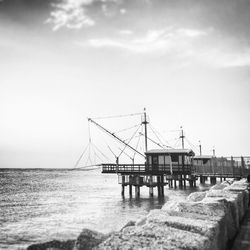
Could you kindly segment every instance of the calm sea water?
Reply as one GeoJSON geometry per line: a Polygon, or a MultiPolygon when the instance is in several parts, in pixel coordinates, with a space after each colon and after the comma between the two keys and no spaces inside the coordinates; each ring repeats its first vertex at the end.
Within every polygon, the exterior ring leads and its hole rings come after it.
{"type": "Polygon", "coordinates": [[[62,240],[73,239],[77,237],[83,228],[88,228],[100,231],[106,233],[111,231],[118,230],[130,220],[136,220],[147,214],[149,210],[161,208],[162,205],[170,200],[177,200],[182,199],[192,192],[196,191],[201,188],[181,190],[177,190],[165,188],[165,198],[158,199],[155,189],[155,197],[150,198],[146,187],[142,188],[140,198],[129,198],[127,188],[123,199],[120,194],[121,189],[116,175],[109,175],[101,174],[100,170],[89,171],[51,170],[8,170],[0,169],[0,249],[26,249],[27,246],[34,243],[43,242],[55,239],[62,240]]]}

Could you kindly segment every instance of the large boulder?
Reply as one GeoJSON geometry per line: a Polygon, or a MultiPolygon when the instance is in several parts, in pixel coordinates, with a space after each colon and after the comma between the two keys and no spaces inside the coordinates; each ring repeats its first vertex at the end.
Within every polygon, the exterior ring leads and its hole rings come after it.
{"type": "Polygon", "coordinates": [[[224,217],[226,213],[226,209],[224,205],[222,203],[215,201],[214,202],[210,200],[205,202],[203,200],[198,202],[179,201],[181,202],[175,201],[166,203],[162,208],[162,210],[169,211],[183,212],[201,214],[218,217],[224,217]]]}
{"type": "Polygon", "coordinates": [[[174,250],[183,249],[189,250],[200,249],[206,250],[207,249],[213,249],[213,246],[211,242],[208,237],[195,233],[170,227],[166,225],[162,224],[158,225],[154,223],[147,223],[142,226],[134,226],[125,228],[122,232],[119,232],[114,234],[95,248],[99,250],[106,249],[145,249],[170,249],[174,250]]]}
{"type": "Polygon", "coordinates": [[[194,202],[203,200],[205,198],[206,194],[206,192],[202,191],[204,192],[196,192],[192,193],[187,197],[187,201],[194,201],[194,202]]]}
{"type": "Polygon", "coordinates": [[[52,241],[48,241],[50,242],[35,244],[31,245],[26,249],[29,250],[71,250],[73,249],[75,244],[75,240],[62,241],[54,240],[52,241]]]}
{"type": "Polygon", "coordinates": [[[248,184],[244,178],[242,181],[239,181],[235,182],[230,186],[225,188],[224,190],[227,191],[241,195],[242,195],[243,203],[243,210],[241,214],[240,215],[240,219],[242,219],[245,213],[245,212],[249,205],[249,195],[248,184]]]}
{"type": "Polygon", "coordinates": [[[237,232],[238,228],[236,222],[236,220],[233,213],[235,210],[231,207],[233,207],[233,203],[223,197],[206,197],[203,201],[206,203],[210,203],[210,202],[214,204],[216,202],[220,203],[222,205],[220,209],[224,209],[225,214],[224,218],[225,226],[227,233],[228,239],[231,240],[234,238],[237,232]]]}
{"type": "Polygon", "coordinates": [[[224,188],[229,186],[230,184],[227,182],[222,182],[224,183],[219,183],[211,187],[210,190],[220,190],[224,189],[224,188]]]}
{"type": "MultiPolygon", "coordinates": [[[[205,198],[201,201],[197,202],[190,202],[186,201],[178,202],[168,202],[163,206],[162,210],[169,214],[173,216],[179,216],[183,218],[187,218],[192,219],[184,221],[191,224],[191,221],[198,220],[202,225],[204,224],[211,225],[205,230],[207,236],[208,234],[211,241],[212,235],[216,235],[216,239],[212,239],[213,244],[220,249],[225,249],[227,242],[228,238],[227,211],[227,206],[222,202],[215,200],[209,200],[205,198]]],[[[196,226],[195,230],[198,230],[198,225],[196,222],[196,226]]],[[[203,231],[199,232],[202,233],[203,231]]]]}
{"type": "Polygon", "coordinates": [[[109,237],[109,235],[106,235],[99,232],[87,229],[83,229],[76,241],[75,244],[74,250],[90,250],[92,249],[103,241],[109,237]]]}
{"type": "Polygon", "coordinates": [[[157,225],[162,227],[162,225],[178,229],[185,231],[194,233],[199,234],[206,237],[210,240],[213,249],[224,249],[226,245],[226,236],[223,241],[220,236],[224,234],[220,232],[220,226],[218,221],[213,221],[203,217],[197,218],[193,218],[192,216],[188,216],[184,213],[180,213],[175,215],[173,213],[172,215],[162,210],[150,212],[147,218],[147,223],[152,223],[157,225]]]}
{"type": "Polygon", "coordinates": [[[229,208],[231,211],[235,226],[238,230],[240,222],[241,218],[244,213],[243,195],[241,193],[237,193],[223,190],[215,190],[211,189],[207,192],[206,197],[209,198],[221,198],[226,199],[229,203],[229,208]]]}

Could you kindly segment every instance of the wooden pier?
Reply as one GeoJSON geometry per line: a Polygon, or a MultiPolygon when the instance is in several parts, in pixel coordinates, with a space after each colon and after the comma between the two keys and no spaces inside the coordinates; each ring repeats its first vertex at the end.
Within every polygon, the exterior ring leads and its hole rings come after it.
{"type": "Polygon", "coordinates": [[[232,157],[228,158],[222,157],[219,158],[210,156],[194,156],[194,152],[189,149],[166,149],[162,150],[150,150],[145,153],[146,157],[146,161],[145,164],[102,164],[102,173],[107,174],[118,174],[118,182],[121,186],[121,194],[125,195],[125,187],[129,186],[129,195],[132,196],[133,187],[134,187],[136,196],[140,196],[140,188],[144,186],[149,187],[149,195],[153,197],[154,188],[157,188],[158,196],[164,196],[164,187],[168,185],[171,188],[177,188],[178,185],[181,188],[186,188],[187,184],[191,187],[195,187],[198,180],[203,184],[210,179],[210,184],[216,184],[217,180],[223,181],[229,178],[239,179],[248,176],[250,173],[250,169],[246,162],[249,157],[232,157]]]}

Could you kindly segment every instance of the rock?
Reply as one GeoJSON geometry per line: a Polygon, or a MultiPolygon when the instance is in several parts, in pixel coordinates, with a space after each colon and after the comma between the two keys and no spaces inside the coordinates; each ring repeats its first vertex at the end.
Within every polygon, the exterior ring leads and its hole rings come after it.
{"type": "Polygon", "coordinates": [[[147,223],[142,226],[134,227],[128,227],[123,230],[123,232],[116,233],[96,247],[95,249],[101,250],[102,249],[141,249],[173,249],[171,250],[185,249],[189,250],[194,249],[202,249],[204,250],[209,249],[213,249],[213,246],[211,242],[208,237],[198,234],[170,227],[166,225],[157,225],[153,223],[147,223]]]}
{"type": "Polygon", "coordinates": [[[146,219],[148,218],[144,217],[140,219],[136,222],[135,226],[136,225],[137,226],[141,226],[145,224],[146,223],[146,219]]]}
{"type": "Polygon", "coordinates": [[[217,184],[211,187],[210,190],[221,190],[230,185],[227,183],[220,183],[218,184],[217,184]]]}
{"type": "Polygon", "coordinates": [[[121,231],[125,228],[131,226],[135,226],[135,223],[137,222],[130,220],[132,221],[129,221],[122,227],[120,231],[121,231]]]}
{"type": "Polygon", "coordinates": [[[234,185],[233,184],[230,186],[224,189],[224,190],[229,192],[231,193],[235,193],[239,195],[241,195],[243,204],[242,207],[242,211],[240,213],[240,219],[242,219],[244,215],[247,208],[248,208],[249,200],[249,192],[245,184],[245,183],[240,184],[238,183],[234,185]]]}
{"type": "Polygon", "coordinates": [[[102,233],[87,229],[83,229],[76,241],[75,244],[74,250],[90,250],[99,244],[107,238],[110,236],[108,235],[102,234],[102,233]]]}
{"type": "Polygon", "coordinates": [[[224,209],[225,215],[225,225],[227,232],[228,239],[231,240],[234,238],[238,230],[237,218],[234,217],[236,211],[235,210],[234,203],[228,199],[226,199],[223,197],[207,197],[202,201],[210,203],[208,202],[212,202],[211,203],[217,202],[222,204],[223,205],[222,209],[224,209]]]}
{"type": "Polygon", "coordinates": [[[191,193],[187,198],[188,201],[194,201],[194,202],[203,200],[205,198],[206,194],[206,192],[193,192],[195,193],[191,193]]]}
{"type": "Polygon", "coordinates": [[[231,211],[232,216],[236,229],[238,230],[240,222],[240,213],[242,213],[243,201],[241,197],[243,197],[242,196],[235,193],[228,192],[223,190],[209,190],[207,193],[206,197],[209,198],[221,198],[226,199],[229,203],[229,208],[231,211]]]}
{"type": "Polygon", "coordinates": [[[166,226],[178,229],[185,231],[194,233],[199,234],[203,236],[205,236],[210,240],[212,247],[213,245],[212,249],[221,249],[225,248],[226,244],[226,237],[222,238],[223,233],[220,232],[220,226],[218,221],[213,221],[203,217],[199,218],[193,218],[192,216],[186,217],[186,214],[182,213],[181,213],[174,215],[169,214],[164,211],[161,210],[157,213],[150,213],[147,218],[147,223],[151,223],[155,224],[159,226],[166,225],[166,226]]]}
{"type": "Polygon", "coordinates": [[[53,241],[47,242],[46,243],[34,244],[28,247],[27,250],[71,250],[73,249],[75,244],[75,240],[62,241],[54,240],[53,241]]]}
{"type": "Polygon", "coordinates": [[[226,212],[226,210],[225,205],[215,201],[213,203],[210,199],[210,201],[204,202],[204,200],[197,202],[180,201],[182,202],[169,202],[165,204],[162,208],[162,210],[169,211],[183,212],[200,214],[204,214],[210,216],[224,217],[226,212]]]}

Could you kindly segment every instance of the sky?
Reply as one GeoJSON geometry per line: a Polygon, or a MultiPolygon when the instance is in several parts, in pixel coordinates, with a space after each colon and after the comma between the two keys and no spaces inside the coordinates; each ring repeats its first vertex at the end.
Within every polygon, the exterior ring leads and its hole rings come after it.
{"type": "MultiPolygon", "coordinates": [[[[214,147],[218,156],[250,156],[250,28],[250,0],[79,0],[0,0],[0,168],[51,168],[71,168],[89,141],[89,133],[87,117],[97,117],[128,114],[142,112],[145,106],[150,119],[150,124],[168,141],[170,146],[175,147],[181,125],[188,140],[185,146],[197,148],[201,140],[203,154],[211,154],[214,147]]],[[[141,118],[137,116],[120,119],[98,120],[101,124],[114,131],[139,123],[141,118]]],[[[92,123],[91,128],[92,142],[112,159],[112,153],[104,143],[103,134],[92,123]]],[[[106,139],[112,150],[116,151],[110,139],[106,139]]]]}

